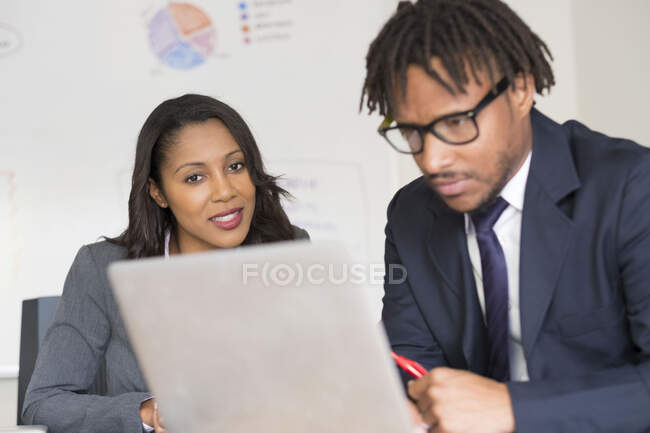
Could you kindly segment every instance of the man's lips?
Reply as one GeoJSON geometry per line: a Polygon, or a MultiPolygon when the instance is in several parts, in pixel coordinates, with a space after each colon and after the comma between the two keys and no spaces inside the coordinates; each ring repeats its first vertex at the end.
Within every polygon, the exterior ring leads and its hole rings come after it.
{"type": "Polygon", "coordinates": [[[466,178],[449,181],[433,181],[432,184],[434,188],[440,195],[445,196],[455,196],[461,194],[466,191],[469,185],[469,180],[470,179],[466,178]]]}

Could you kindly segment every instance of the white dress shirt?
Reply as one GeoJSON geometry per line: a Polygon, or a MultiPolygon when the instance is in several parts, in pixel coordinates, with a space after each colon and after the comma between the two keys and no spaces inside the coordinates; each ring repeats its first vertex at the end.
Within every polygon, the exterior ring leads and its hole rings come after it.
{"type": "MultiPolygon", "coordinates": [[[[506,185],[501,192],[500,196],[507,201],[508,205],[494,225],[493,229],[501,245],[505,258],[508,276],[509,316],[509,354],[510,378],[514,381],[528,381],[529,379],[522,341],[519,302],[519,273],[521,226],[526,184],[529,172],[532,152],[531,151],[520,169],[506,185]]],[[[482,271],[480,253],[475,229],[472,221],[468,214],[465,214],[465,225],[469,254],[473,269],[479,302],[485,319],[485,298],[482,277],[482,271]]]]}

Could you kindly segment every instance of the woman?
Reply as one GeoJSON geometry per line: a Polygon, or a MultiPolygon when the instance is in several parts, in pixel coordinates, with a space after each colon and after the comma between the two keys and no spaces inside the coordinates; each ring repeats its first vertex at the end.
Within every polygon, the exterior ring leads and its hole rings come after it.
{"type": "Polygon", "coordinates": [[[139,135],[129,203],[129,224],[123,234],[116,238],[82,247],[69,272],[53,323],[46,336],[24,401],[23,418],[25,423],[46,425],[51,433],[98,432],[140,433],[154,426],[158,432],[163,431],[154,401],[149,394],[131,348],[106,276],[106,268],[112,261],[155,256],[181,254],[308,237],[305,231],[292,226],[281,206],[280,198],[287,193],[276,184],[276,179],[265,172],[260,153],[252,134],[243,120],[232,108],[212,98],[199,95],[187,95],[161,103],[148,117],[139,135]],[[100,370],[105,370],[104,395],[88,395],[100,370]]]}

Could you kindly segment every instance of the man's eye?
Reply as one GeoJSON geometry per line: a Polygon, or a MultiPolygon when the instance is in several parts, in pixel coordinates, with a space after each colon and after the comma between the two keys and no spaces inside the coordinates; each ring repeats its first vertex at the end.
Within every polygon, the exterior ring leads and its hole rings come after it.
{"type": "Polygon", "coordinates": [[[464,116],[460,116],[458,117],[454,117],[450,118],[445,121],[448,127],[454,128],[464,126],[465,124],[468,120],[468,118],[464,116]]]}
{"type": "Polygon", "coordinates": [[[189,176],[185,179],[186,184],[187,183],[191,183],[190,184],[199,182],[202,178],[202,176],[197,174],[193,174],[189,176]]]}
{"type": "Polygon", "coordinates": [[[402,136],[405,140],[409,141],[415,137],[413,136],[417,134],[417,131],[413,129],[409,128],[403,128],[399,130],[402,136]]]}

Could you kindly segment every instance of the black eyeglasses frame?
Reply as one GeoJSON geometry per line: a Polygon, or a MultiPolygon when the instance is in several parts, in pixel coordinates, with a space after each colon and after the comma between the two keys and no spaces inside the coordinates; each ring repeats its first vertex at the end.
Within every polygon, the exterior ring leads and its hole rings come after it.
{"type": "Polygon", "coordinates": [[[496,85],[475,107],[467,111],[452,113],[445,115],[435,119],[426,125],[422,125],[407,123],[399,123],[393,126],[389,126],[394,120],[388,115],[379,127],[378,132],[394,149],[400,153],[407,154],[418,154],[422,152],[424,148],[425,135],[428,131],[444,142],[453,145],[461,145],[469,143],[475,140],[479,135],[479,127],[476,118],[480,111],[501,95],[509,86],[509,80],[504,76],[496,85]],[[476,135],[470,139],[460,142],[454,142],[447,139],[436,132],[434,126],[438,123],[454,117],[465,116],[472,120],[476,131],[476,135]],[[404,151],[398,148],[390,141],[386,135],[390,131],[403,128],[411,128],[417,131],[420,136],[420,149],[416,151],[404,151]]]}

